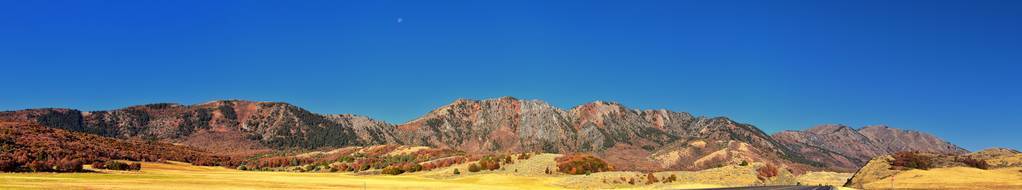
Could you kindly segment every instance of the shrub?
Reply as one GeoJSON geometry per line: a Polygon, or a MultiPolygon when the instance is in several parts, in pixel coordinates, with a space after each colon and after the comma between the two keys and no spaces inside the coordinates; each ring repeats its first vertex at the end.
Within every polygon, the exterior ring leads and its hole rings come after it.
{"type": "Polygon", "coordinates": [[[93,167],[91,168],[98,169],[106,169],[106,167],[104,163],[105,162],[94,162],[91,166],[93,167]]]}
{"type": "Polygon", "coordinates": [[[129,165],[128,170],[136,171],[141,170],[141,164],[139,163],[132,163],[130,164],[129,165]]]}
{"type": "Polygon", "coordinates": [[[453,172],[454,175],[459,175],[462,173],[458,170],[460,169],[455,168],[453,172]]]}
{"type": "Polygon", "coordinates": [[[479,166],[480,165],[478,165],[474,163],[473,163],[468,166],[468,170],[471,172],[479,172],[481,170],[479,166]]]}
{"type": "Polygon", "coordinates": [[[422,169],[424,170],[428,170],[426,171],[434,169],[437,166],[433,163],[432,162],[428,163],[422,164],[422,169]]]}
{"type": "Polygon", "coordinates": [[[531,157],[529,153],[521,153],[523,154],[519,154],[517,158],[519,160],[525,160],[530,158],[531,157]]]}
{"type": "Polygon", "coordinates": [[[56,171],[63,172],[78,172],[82,171],[82,164],[80,161],[76,160],[69,160],[66,159],[59,161],[57,165],[56,166],[56,171]]]}
{"type": "Polygon", "coordinates": [[[765,166],[757,169],[757,178],[761,180],[765,180],[774,177],[778,175],[778,168],[772,165],[772,164],[768,164],[765,166]]]}
{"type": "Polygon", "coordinates": [[[646,176],[647,180],[646,181],[647,186],[648,184],[652,184],[658,182],[660,181],[655,177],[656,176],[652,173],[648,173],[646,176]]]}
{"type": "Polygon", "coordinates": [[[479,164],[483,169],[492,170],[490,171],[500,169],[500,162],[499,158],[492,156],[486,156],[484,157],[478,161],[479,164]]]}
{"type": "Polygon", "coordinates": [[[391,166],[386,166],[382,171],[383,174],[396,175],[398,175],[404,173],[405,171],[400,168],[401,167],[391,166]]]}
{"type": "Polygon", "coordinates": [[[116,170],[139,170],[142,168],[141,167],[140,163],[134,163],[130,164],[122,162],[116,161],[108,161],[102,165],[106,166],[105,167],[105,169],[116,170]]]}
{"type": "Polygon", "coordinates": [[[241,165],[236,168],[238,170],[243,170],[243,171],[248,169],[245,165],[241,165]]]}
{"type": "Polygon", "coordinates": [[[330,165],[331,171],[349,171],[349,169],[352,168],[347,165],[349,164],[342,163],[335,163],[330,165]]]}
{"type": "Polygon", "coordinates": [[[598,172],[609,171],[610,166],[607,163],[600,159],[590,155],[565,155],[567,156],[557,157],[557,163],[558,171],[569,174],[575,175],[593,173],[598,172]]]}
{"type": "Polygon", "coordinates": [[[14,160],[0,159],[0,172],[13,172],[16,170],[17,170],[19,164],[15,161],[14,160]]]}
{"type": "Polygon", "coordinates": [[[925,170],[933,167],[933,161],[930,157],[913,152],[898,152],[893,155],[894,160],[892,161],[891,165],[901,167],[908,168],[921,169],[925,170]]]}
{"type": "Polygon", "coordinates": [[[956,161],[963,163],[968,166],[980,169],[989,169],[989,164],[986,162],[982,160],[978,160],[967,157],[962,157],[964,158],[958,158],[956,161]]]}
{"type": "Polygon", "coordinates": [[[44,162],[40,161],[32,161],[32,162],[28,164],[28,167],[31,171],[36,172],[44,172],[51,171],[52,169],[52,167],[44,162]]]}
{"type": "Polygon", "coordinates": [[[666,183],[670,183],[676,181],[677,179],[676,175],[675,174],[671,174],[664,182],[666,183]]]}
{"type": "Polygon", "coordinates": [[[750,164],[746,161],[744,160],[738,165],[743,166],[747,166],[750,164]]]}

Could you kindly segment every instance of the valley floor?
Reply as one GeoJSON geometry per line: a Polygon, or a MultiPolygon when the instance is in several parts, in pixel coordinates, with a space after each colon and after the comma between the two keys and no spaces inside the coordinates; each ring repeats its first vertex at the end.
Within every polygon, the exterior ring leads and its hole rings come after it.
{"type": "MultiPolygon", "coordinates": [[[[0,189],[563,189],[555,183],[567,177],[556,176],[550,177],[538,177],[492,174],[467,175],[463,177],[440,179],[417,175],[381,176],[382,175],[362,176],[346,173],[308,173],[240,171],[216,167],[202,167],[179,163],[143,163],[143,170],[138,172],[104,171],[98,173],[0,173],[0,189]]],[[[668,186],[671,188],[699,188],[720,187],[714,185],[680,184],[668,186]]],[[[646,187],[650,188],[664,188],[662,187],[646,187]]]]}

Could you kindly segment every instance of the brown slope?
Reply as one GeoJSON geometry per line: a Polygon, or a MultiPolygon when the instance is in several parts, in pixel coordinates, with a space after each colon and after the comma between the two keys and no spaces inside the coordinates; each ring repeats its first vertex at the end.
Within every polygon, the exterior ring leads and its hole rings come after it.
{"type": "Polygon", "coordinates": [[[923,132],[893,128],[883,125],[869,126],[859,129],[858,132],[870,139],[873,143],[886,149],[890,152],[913,151],[918,151],[938,153],[949,154],[960,154],[969,153],[966,150],[932,135],[923,132]]]}
{"type": "Polygon", "coordinates": [[[886,127],[867,127],[857,130],[841,125],[822,125],[802,131],[785,131],[774,134],[773,138],[791,150],[803,155],[807,159],[821,163],[827,168],[842,171],[854,171],[865,164],[871,159],[877,156],[903,151],[919,151],[946,154],[959,154],[966,153],[966,151],[929,134],[913,131],[908,131],[886,127]]]}

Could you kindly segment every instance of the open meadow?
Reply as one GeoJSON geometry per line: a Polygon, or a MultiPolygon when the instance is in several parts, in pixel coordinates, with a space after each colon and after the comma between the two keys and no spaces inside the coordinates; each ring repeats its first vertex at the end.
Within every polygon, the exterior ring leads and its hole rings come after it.
{"type": "MultiPolygon", "coordinates": [[[[375,175],[356,175],[349,173],[310,173],[242,171],[217,167],[194,166],[182,163],[153,163],[145,162],[141,171],[133,172],[102,170],[92,173],[0,173],[0,189],[364,189],[564,189],[556,183],[568,176],[523,176],[495,174],[496,173],[467,175],[461,177],[437,178],[417,174],[393,176],[375,175]]],[[[717,185],[683,184],[673,184],[666,186],[638,186],[633,188],[694,188],[721,187],[717,185]]]]}

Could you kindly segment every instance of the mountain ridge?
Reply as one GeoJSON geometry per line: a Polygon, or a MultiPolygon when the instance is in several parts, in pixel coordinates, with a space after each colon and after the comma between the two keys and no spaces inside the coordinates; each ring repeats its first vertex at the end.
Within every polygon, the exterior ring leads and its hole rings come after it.
{"type": "MultiPolygon", "coordinates": [[[[778,137],[784,131],[770,135],[752,125],[738,122],[726,117],[708,117],[662,109],[631,109],[618,102],[598,100],[563,109],[537,99],[525,100],[505,96],[482,100],[458,99],[402,124],[394,124],[364,116],[349,114],[318,114],[288,103],[239,100],[218,100],[190,105],[171,103],[144,104],[111,110],[84,112],[72,109],[33,109],[0,112],[0,119],[29,120],[51,127],[128,139],[153,139],[179,143],[218,152],[245,153],[286,149],[310,149],[381,144],[415,145],[457,149],[472,152],[521,152],[592,153],[626,170],[697,170],[749,161],[755,161],[787,166],[801,171],[856,165],[861,158],[845,156],[846,152],[829,151],[818,146],[831,141],[803,142],[795,138],[778,137]]],[[[884,140],[893,137],[871,132],[872,138],[892,145],[884,150],[942,150],[938,148],[903,146],[912,142],[930,142],[925,138],[919,141],[884,140]]],[[[813,130],[809,134],[850,133],[847,126],[832,126],[813,130]]],[[[860,133],[849,142],[873,142],[860,133]]],[[[907,136],[920,136],[919,132],[899,132],[907,136]]],[[[862,145],[863,150],[871,150],[872,145],[862,145]]],[[[870,130],[881,132],[885,127],[870,130]]]]}
{"type": "Polygon", "coordinates": [[[918,151],[949,154],[961,154],[968,153],[968,151],[948,142],[929,134],[917,131],[892,128],[885,125],[875,125],[865,126],[858,129],[836,124],[824,124],[801,131],[795,130],[787,130],[773,134],[772,137],[791,149],[805,155],[813,155],[814,161],[828,163],[827,167],[845,171],[853,171],[877,156],[906,151],[918,151]]]}

